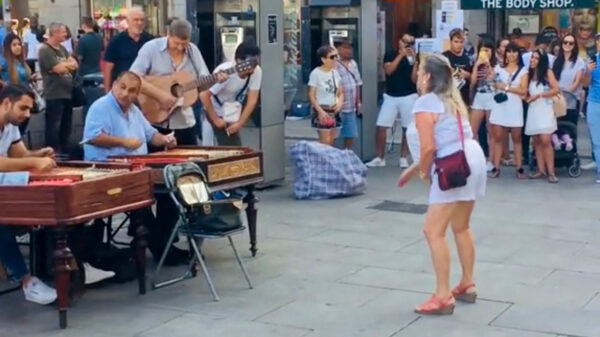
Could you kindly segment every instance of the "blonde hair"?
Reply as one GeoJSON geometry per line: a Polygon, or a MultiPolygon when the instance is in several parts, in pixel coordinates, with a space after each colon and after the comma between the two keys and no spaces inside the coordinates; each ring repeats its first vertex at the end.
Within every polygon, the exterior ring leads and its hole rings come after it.
{"type": "Polygon", "coordinates": [[[463,117],[468,116],[468,110],[459,90],[454,83],[453,72],[449,60],[444,56],[440,54],[432,54],[427,56],[425,60],[420,66],[421,70],[422,70],[430,75],[429,83],[426,91],[436,94],[444,103],[447,109],[453,113],[453,114],[458,112],[463,117]]]}

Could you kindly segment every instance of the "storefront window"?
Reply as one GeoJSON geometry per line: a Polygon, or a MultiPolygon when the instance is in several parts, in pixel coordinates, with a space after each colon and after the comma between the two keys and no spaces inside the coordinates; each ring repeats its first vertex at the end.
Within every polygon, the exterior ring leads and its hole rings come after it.
{"type": "Polygon", "coordinates": [[[158,25],[158,5],[156,0],[146,1],[148,0],[93,0],[90,2],[91,8],[91,14],[97,22],[103,35],[108,39],[117,33],[126,29],[125,16],[127,8],[137,6],[142,7],[146,15],[146,31],[157,36],[160,32],[158,25]]]}
{"type": "Polygon", "coordinates": [[[301,0],[284,0],[284,14],[283,18],[284,34],[284,92],[285,94],[284,99],[285,109],[288,110],[298,91],[300,83],[301,55],[300,50],[301,32],[300,12],[301,4],[301,0]]]}

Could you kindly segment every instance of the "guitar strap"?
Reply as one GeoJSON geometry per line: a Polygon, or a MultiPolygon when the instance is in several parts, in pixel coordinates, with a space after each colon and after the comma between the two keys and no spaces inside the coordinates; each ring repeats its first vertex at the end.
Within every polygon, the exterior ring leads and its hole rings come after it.
{"type": "Polygon", "coordinates": [[[188,45],[186,49],[186,53],[187,53],[197,78],[199,79],[200,77],[199,71],[194,60],[192,51],[190,45],[188,45]]]}

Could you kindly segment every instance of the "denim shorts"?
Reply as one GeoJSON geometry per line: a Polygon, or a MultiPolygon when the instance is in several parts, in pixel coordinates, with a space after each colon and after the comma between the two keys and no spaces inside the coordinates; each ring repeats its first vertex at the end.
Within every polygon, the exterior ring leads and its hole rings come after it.
{"type": "Polygon", "coordinates": [[[358,134],[357,114],[353,111],[352,112],[343,112],[339,115],[341,115],[341,129],[340,136],[343,138],[357,138],[358,134]]]}

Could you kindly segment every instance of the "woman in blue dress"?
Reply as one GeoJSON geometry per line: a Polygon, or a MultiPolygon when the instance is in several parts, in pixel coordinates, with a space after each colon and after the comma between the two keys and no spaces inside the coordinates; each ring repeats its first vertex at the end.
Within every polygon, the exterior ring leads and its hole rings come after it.
{"type": "MultiPolygon", "coordinates": [[[[31,77],[31,71],[26,62],[23,47],[23,43],[20,37],[15,34],[8,34],[4,40],[2,57],[0,60],[0,78],[5,83],[18,84],[28,87],[31,77]]],[[[26,132],[28,121],[27,121],[18,126],[22,135],[26,132]]]]}

